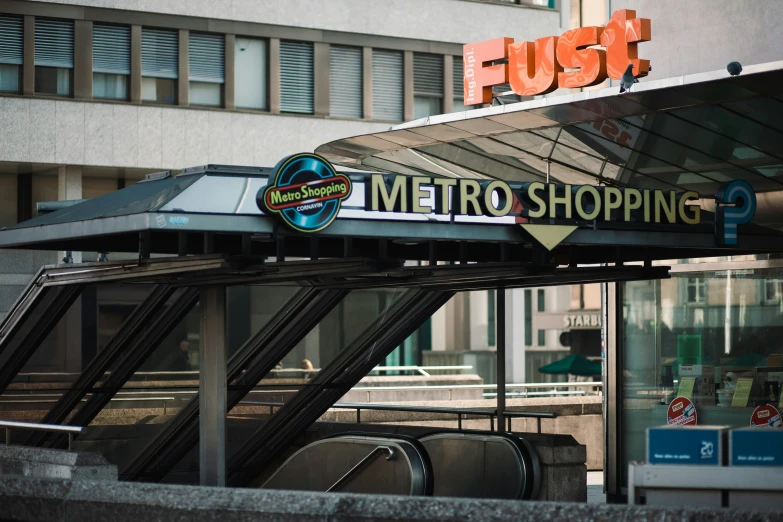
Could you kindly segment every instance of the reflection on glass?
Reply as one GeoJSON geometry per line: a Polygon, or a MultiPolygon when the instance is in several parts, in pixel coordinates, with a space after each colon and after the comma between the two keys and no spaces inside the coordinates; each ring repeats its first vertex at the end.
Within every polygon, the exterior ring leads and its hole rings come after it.
{"type": "Polygon", "coordinates": [[[124,100],[128,98],[127,86],[128,86],[128,75],[100,73],[93,73],[93,97],[100,98],[124,100]]]}
{"type": "Polygon", "coordinates": [[[21,74],[22,68],[20,65],[6,64],[0,64],[0,91],[7,92],[19,92],[21,84],[21,74]]]}
{"type": "Polygon", "coordinates": [[[142,80],[142,99],[145,101],[166,104],[175,104],[177,101],[176,96],[177,80],[173,79],[150,77],[144,77],[142,80]]]}
{"type": "Polygon", "coordinates": [[[71,95],[72,85],[72,80],[71,69],[65,68],[44,67],[38,66],[35,69],[35,92],[43,94],[48,94],[62,96],[67,96],[71,95]]]}
{"type": "Polygon", "coordinates": [[[624,284],[622,349],[623,355],[623,471],[631,460],[645,460],[645,431],[647,427],[666,424],[668,404],[681,393],[679,387],[693,379],[694,389],[690,396],[696,406],[698,425],[748,426],[754,408],[760,404],[780,404],[783,345],[783,307],[781,288],[783,268],[690,272],[676,275],[668,280],[630,282],[624,284]],[[752,387],[748,399],[734,398],[737,379],[747,379],[752,387]]]}

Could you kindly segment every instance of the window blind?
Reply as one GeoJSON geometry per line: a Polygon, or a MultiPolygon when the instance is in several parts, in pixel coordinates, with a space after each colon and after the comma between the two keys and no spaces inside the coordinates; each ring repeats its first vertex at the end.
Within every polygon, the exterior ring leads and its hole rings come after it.
{"type": "Polygon", "coordinates": [[[372,67],[373,118],[380,120],[403,121],[403,54],[398,52],[373,49],[372,67]]]}
{"type": "Polygon", "coordinates": [[[169,30],[142,28],[142,76],[174,79],[178,78],[178,31],[169,30]]]}
{"type": "Polygon", "coordinates": [[[362,67],[362,48],[356,48],[331,46],[330,51],[330,115],[335,116],[354,118],[362,118],[363,112],[362,67]]]}
{"type": "Polygon", "coordinates": [[[443,93],[443,57],[439,55],[414,53],[414,95],[420,95],[442,97],[443,93]]]}
{"type": "Polygon", "coordinates": [[[280,111],[285,112],[290,112],[312,114],[314,109],[313,94],[313,47],[312,43],[283,41],[280,45],[280,111]]]}
{"type": "Polygon", "coordinates": [[[63,68],[73,68],[73,22],[69,20],[57,20],[35,17],[35,65],[39,66],[63,68]]]}
{"type": "Polygon", "coordinates": [[[0,15],[0,63],[6,64],[19,65],[23,65],[23,18],[14,16],[0,15]]]}
{"type": "Polygon", "coordinates": [[[463,98],[464,94],[464,66],[463,57],[459,56],[455,56],[453,59],[453,69],[452,73],[453,81],[453,92],[455,98],[463,98]]]}
{"type": "Polygon", "coordinates": [[[99,73],[125,75],[130,75],[130,27],[94,24],[93,29],[93,71],[99,73]]]}
{"type": "Polygon", "coordinates": [[[191,81],[215,83],[224,83],[225,44],[224,36],[220,35],[194,33],[190,33],[189,40],[189,78],[191,81]]]}

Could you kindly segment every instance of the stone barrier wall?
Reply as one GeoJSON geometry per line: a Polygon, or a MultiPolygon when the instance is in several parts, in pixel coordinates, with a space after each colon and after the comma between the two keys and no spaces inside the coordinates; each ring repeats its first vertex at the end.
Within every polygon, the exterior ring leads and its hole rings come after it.
{"type": "Polygon", "coordinates": [[[423,521],[540,522],[615,522],[627,520],[656,522],[713,520],[719,522],[764,522],[783,521],[783,513],[748,512],[718,509],[663,508],[639,506],[437,498],[407,497],[236,489],[137,483],[74,481],[12,477],[0,477],[0,503],[3,521],[45,522],[104,520],[115,522],[138,522],[144,520],[176,520],[180,522],[240,522],[260,521],[293,522],[327,521],[332,522],[378,521],[413,522],[423,521]]]}

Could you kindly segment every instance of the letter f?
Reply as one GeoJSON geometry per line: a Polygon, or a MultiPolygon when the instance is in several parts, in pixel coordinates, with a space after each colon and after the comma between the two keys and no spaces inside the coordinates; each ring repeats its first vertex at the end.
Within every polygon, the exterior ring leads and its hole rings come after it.
{"type": "Polygon", "coordinates": [[[508,68],[507,64],[490,65],[492,61],[502,60],[508,58],[508,45],[514,42],[513,38],[507,38],[503,37],[476,43],[464,45],[463,52],[465,72],[464,77],[464,105],[474,105],[492,102],[492,86],[508,83],[508,68]],[[470,67],[474,68],[473,79],[469,78],[467,73],[470,67]],[[475,89],[469,89],[469,81],[475,81],[475,89]]]}

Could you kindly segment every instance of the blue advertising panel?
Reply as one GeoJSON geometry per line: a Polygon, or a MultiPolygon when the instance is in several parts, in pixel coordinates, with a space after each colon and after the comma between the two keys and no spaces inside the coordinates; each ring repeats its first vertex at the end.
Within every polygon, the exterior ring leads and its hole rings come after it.
{"type": "Polygon", "coordinates": [[[647,429],[647,462],[651,464],[684,465],[696,465],[719,466],[724,464],[724,452],[727,427],[719,426],[665,426],[647,429]]]}
{"type": "Polygon", "coordinates": [[[783,466],[783,429],[752,427],[732,430],[729,435],[730,443],[730,465],[735,466],[783,466]]]}

